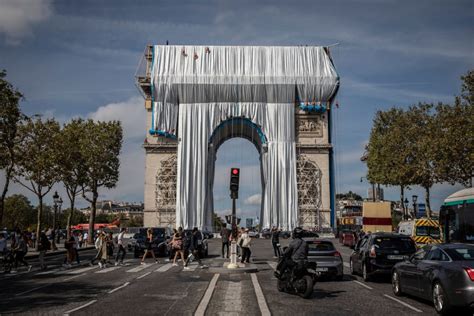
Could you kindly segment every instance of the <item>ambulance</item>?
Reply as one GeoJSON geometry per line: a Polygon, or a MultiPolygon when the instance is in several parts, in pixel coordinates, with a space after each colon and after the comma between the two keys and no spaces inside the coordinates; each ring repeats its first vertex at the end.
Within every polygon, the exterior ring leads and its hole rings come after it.
{"type": "Polygon", "coordinates": [[[398,226],[398,233],[403,235],[410,236],[414,240],[418,247],[422,247],[423,245],[437,243],[442,243],[441,232],[440,226],[438,220],[429,219],[425,218],[421,218],[412,220],[400,222],[398,226]]]}

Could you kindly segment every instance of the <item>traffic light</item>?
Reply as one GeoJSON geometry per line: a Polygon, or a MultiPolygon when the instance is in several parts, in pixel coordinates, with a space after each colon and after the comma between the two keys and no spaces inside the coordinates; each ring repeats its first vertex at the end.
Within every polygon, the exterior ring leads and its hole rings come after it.
{"type": "Polygon", "coordinates": [[[232,199],[237,199],[238,197],[239,183],[240,169],[238,168],[231,168],[230,183],[230,190],[231,194],[230,195],[232,199]]]}

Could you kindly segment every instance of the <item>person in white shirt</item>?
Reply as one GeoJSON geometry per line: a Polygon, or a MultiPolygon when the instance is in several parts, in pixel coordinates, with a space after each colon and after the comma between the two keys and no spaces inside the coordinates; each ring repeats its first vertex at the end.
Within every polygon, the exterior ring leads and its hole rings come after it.
{"type": "Polygon", "coordinates": [[[126,233],[127,229],[127,228],[122,227],[120,232],[117,237],[117,241],[118,249],[115,259],[115,266],[120,265],[118,264],[123,265],[123,261],[126,254],[125,245],[124,234],[126,233]],[[119,258],[120,256],[120,261],[119,262],[119,258]]]}

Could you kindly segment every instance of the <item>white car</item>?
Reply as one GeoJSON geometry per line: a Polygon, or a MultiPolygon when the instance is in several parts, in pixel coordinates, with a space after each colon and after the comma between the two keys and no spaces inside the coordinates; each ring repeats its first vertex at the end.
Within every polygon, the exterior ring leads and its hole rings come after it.
{"type": "Polygon", "coordinates": [[[248,237],[255,238],[259,238],[260,236],[260,234],[256,231],[249,231],[248,235],[250,236],[248,237]]]}

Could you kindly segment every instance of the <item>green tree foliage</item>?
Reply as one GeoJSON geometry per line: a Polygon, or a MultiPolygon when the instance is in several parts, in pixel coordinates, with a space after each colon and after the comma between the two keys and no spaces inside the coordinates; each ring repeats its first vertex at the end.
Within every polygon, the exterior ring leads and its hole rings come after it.
{"type": "Polygon", "coordinates": [[[361,201],[364,199],[359,195],[351,191],[350,191],[347,193],[336,194],[336,199],[345,200],[349,199],[352,200],[361,201]]]}
{"type": "MultiPolygon", "coordinates": [[[[82,138],[85,127],[85,122],[81,119],[75,119],[70,122],[65,124],[61,130],[58,151],[58,167],[60,180],[64,184],[70,204],[69,210],[67,214],[67,224],[63,227],[70,227],[73,215],[73,211],[75,206],[75,202],[76,198],[81,192],[82,187],[85,181],[85,165],[82,157],[80,148],[77,144],[78,140],[82,138]]],[[[69,238],[69,229],[67,232],[69,238]]]]}
{"type": "Polygon", "coordinates": [[[35,194],[38,198],[37,226],[36,231],[38,237],[41,231],[43,206],[43,199],[50,191],[52,187],[58,180],[58,173],[57,152],[60,127],[57,121],[50,119],[44,121],[39,118],[35,120],[30,120],[19,128],[19,133],[21,136],[21,142],[18,148],[18,155],[19,159],[16,167],[14,180],[27,189],[35,194]]]}
{"type": "Polygon", "coordinates": [[[85,175],[85,181],[82,186],[82,195],[87,201],[91,203],[91,212],[89,222],[89,234],[90,242],[92,242],[93,231],[95,222],[97,200],[99,195],[98,190],[103,187],[109,189],[115,187],[119,177],[119,156],[122,144],[122,129],[120,121],[104,122],[96,122],[89,120],[84,122],[84,127],[82,131],[82,135],[77,142],[84,165],[85,175]]]}
{"type": "Polygon", "coordinates": [[[0,225],[1,227],[4,214],[4,205],[10,182],[12,178],[16,159],[15,148],[18,142],[17,132],[18,130],[18,126],[24,117],[21,112],[19,106],[19,102],[23,96],[19,91],[15,88],[5,79],[7,71],[3,70],[0,73],[0,170],[4,170],[5,180],[0,198],[0,225]]]}
{"type": "Polygon", "coordinates": [[[131,216],[131,217],[128,222],[128,227],[143,227],[144,223],[143,222],[143,216],[131,216]]]}
{"type": "Polygon", "coordinates": [[[5,199],[5,217],[3,222],[4,226],[10,229],[14,229],[18,227],[23,230],[29,229],[31,227],[36,223],[36,211],[26,196],[19,194],[15,194],[10,196],[5,199]]]}
{"type": "Polygon", "coordinates": [[[64,229],[71,226],[72,225],[76,225],[82,223],[86,223],[88,220],[87,216],[75,208],[70,217],[71,211],[70,209],[66,209],[58,216],[59,228],[60,228],[64,229]]]}

